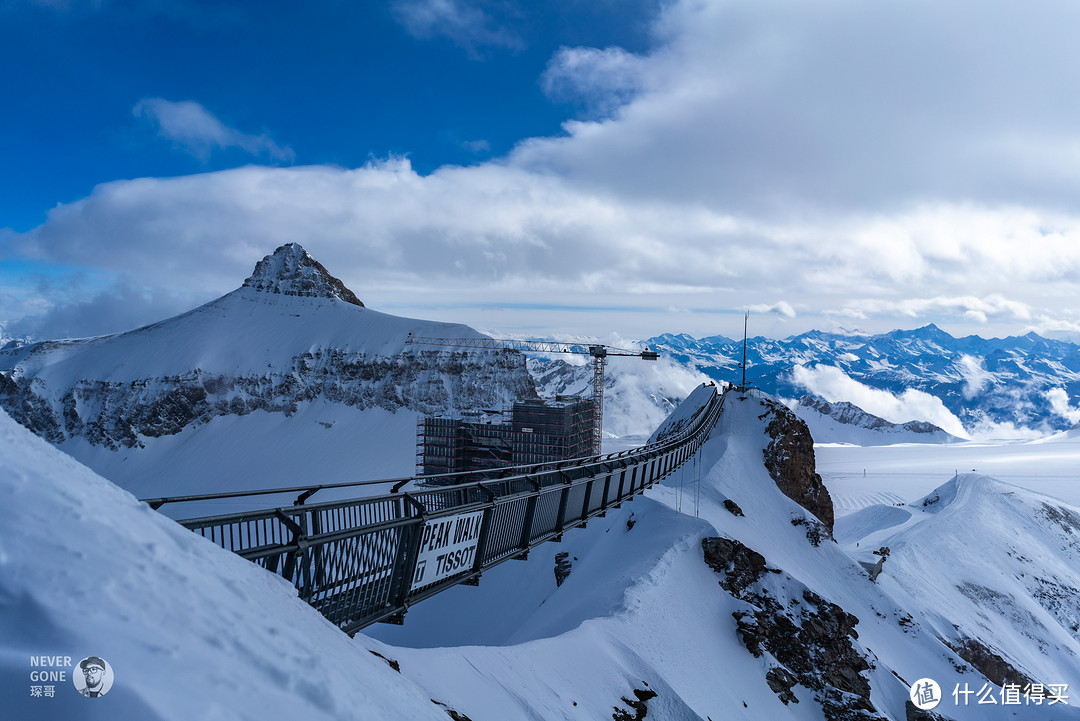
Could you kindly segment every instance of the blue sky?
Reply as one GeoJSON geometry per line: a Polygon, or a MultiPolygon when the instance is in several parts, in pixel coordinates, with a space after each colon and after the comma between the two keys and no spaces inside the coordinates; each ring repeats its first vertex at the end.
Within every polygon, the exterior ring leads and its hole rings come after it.
{"type": "Polygon", "coordinates": [[[6,0],[0,9],[0,313],[0,334],[57,337],[116,332],[182,311],[238,287],[258,259],[284,242],[300,242],[373,308],[402,315],[458,321],[498,333],[640,338],[665,332],[737,335],[742,312],[750,308],[761,335],[784,336],[813,328],[876,331],[935,323],[952,333],[1080,335],[1080,95],[1080,50],[1073,37],[1080,11],[1072,2],[1040,0],[1020,8],[1003,0],[883,4],[838,0],[808,6],[795,0],[567,0],[539,3],[510,0],[394,0],[382,3],[188,2],[181,0],[6,0]]]}
{"type": "Polygon", "coordinates": [[[427,173],[444,164],[471,164],[504,154],[521,138],[557,134],[573,104],[551,102],[538,81],[551,55],[562,45],[616,45],[637,49],[647,48],[648,22],[657,10],[655,2],[535,3],[520,7],[507,3],[479,4],[477,27],[448,28],[433,2],[431,26],[407,4],[321,0],[310,2],[102,2],[13,0],[0,13],[0,79],[8,111],[0,117],[0,153],[4,159],[0,208],[0,223],[21,232],[43,223],[47,209],[85,197],[99,182],[148,176],[175,176],[234,167],[245,163],[361,165],[371,159],[407,154],[418,172],[427,173]],[[265,135],[290,152],[276,156],[233,147],[193,153],[160,137],[153,121],[132,112],[146,98],[198,102],[225,125],[256,136],[265,135]]]}

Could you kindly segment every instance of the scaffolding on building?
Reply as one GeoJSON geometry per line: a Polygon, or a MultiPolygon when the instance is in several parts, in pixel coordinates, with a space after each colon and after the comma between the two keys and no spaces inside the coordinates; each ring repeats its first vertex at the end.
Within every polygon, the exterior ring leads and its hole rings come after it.
{"type": "Polygon", "coordinates": [[[416,469],[420,475],[473,472],[515,466],[538,464],[592,456],[595,403],[592,399],[558,397],[554,400],[517,402],[499,417],[492,414],[475,417],[423,417],[418,420],[416,469]]]}

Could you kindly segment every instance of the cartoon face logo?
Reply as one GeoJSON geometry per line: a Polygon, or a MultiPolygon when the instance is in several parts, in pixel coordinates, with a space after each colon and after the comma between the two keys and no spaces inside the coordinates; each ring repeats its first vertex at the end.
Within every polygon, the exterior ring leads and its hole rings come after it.
{"type": "Polygon", "coordinates": [[[105,695],[112,686],[114,678],[113,670],[107,661],[97,656],[90,656],[80,661],[72,670],[72,679],[76,689],[84,696],[91,698],[96,698],[105,695]]]}

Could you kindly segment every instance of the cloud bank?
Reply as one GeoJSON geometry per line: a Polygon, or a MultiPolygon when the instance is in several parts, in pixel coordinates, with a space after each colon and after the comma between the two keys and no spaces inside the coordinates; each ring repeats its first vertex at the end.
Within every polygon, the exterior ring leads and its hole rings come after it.
{"type": "Polygon", "coordinates": [[[915,389],[908,389],[898,396],[886,390],[872,388],[850,377],[839,368],[832,366],[813,366],[795,365],[792,370],[793,381],[813,394],[821,397],[830,402],[847,401],[872,414],[894,423],[903,423],[914,420],[927,421],[960,438],[971,437],[960,421],[937,397],[915,389]]]}
{"type": "MultiPolygon", "coordinates": [[[[651,30],[652,48],[637,54],[618,48],[561,48],[537,77],[541,91],[584,108],[557,136],[523,139],[506,158],[419,175],[406,160],[393,158],[359,167],[249,167],[180,178],[123,180],[99,186],[89,197],[53,209],[42,227],[0,239],[0,254],[100,269],[133,286],[214,294],[234,288],[257,259],[283,242],[300,242],[376,307],[540,334],[618,330],[636,338],[668,331],[733,334],[745,308],[767,308],[756,333],[779,335],[854,323],[867,332],[934,321],[954,333],[1004,334],[1027,328],[1080,333],[1080,214],[1075,209],[1080,176],[1080,49],[1071,32],[1080,22],[1080,5],[1042,1],[1036,10],[1004,2],[915,0],[902,6],[846,0],[813,7],[791,0],[733,3],[720,0],[686,0],[665,5],[651,30]]],[[[229,128],[200,105],[149,98],[136,111],[178,147],[197,156],[232,147],[262,159],[290,160],[290,151],[269,138],[229,128]]],[[[483,5],[456,0],[403,0],[394,6],[399,21],[416,36],[439,35],[471,47],[511,45],[483,5]]]]}

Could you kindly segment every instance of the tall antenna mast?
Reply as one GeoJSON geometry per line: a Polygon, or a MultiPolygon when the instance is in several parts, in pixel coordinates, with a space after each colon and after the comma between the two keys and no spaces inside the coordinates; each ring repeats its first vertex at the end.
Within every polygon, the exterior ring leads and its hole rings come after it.
{"type": "Polygon", "coordinates": [[[740,389],[742,392],[746,392],[746,366],[747,344],[747,330],[749,313],[747,310],[744,317],[744,339],[743,348],[742,371],[742,381],[740,389]]]}

